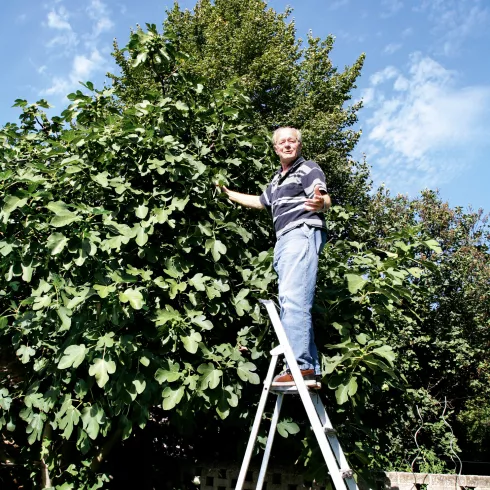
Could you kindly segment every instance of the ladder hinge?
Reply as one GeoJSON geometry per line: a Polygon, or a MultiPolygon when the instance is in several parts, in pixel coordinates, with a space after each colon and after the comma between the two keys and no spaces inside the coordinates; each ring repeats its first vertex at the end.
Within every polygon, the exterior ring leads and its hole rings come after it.
{"type": "Polygon", "coordinates": [[[344,479],[348,478],[352,478],[354,474],[353,470],[349,468],[347,469],[341,469],[341,477],[344,479]]]}

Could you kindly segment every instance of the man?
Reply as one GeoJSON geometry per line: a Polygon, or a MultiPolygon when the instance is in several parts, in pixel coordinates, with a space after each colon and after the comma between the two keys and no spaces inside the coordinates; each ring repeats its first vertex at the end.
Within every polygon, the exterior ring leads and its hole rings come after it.
{"type": "MultiPolygon", "coordinates": [[[[273,177],[267,189],[260,196],[244,194],[221,187],[229,199],[244,206],[257,209],[267,209],[271,212],[277,239],[274,251],[274,267],[278,275],[279,285],[280,318],[306,384],[313,389],[320,389],[319,377],[321,373],[313,331],[311,313],[315,289],[319,255],[325,244],[326,238],[326,224],[322,213],[330,207],[331,202],[327,192],[324,173],[315,162],[305,160],[301,155],[301,134],[299,130],[289,127],[283,127],[276,130],[273,135],[274,149],[280,160],[281,167],[273,177]]],[[[290,372],[286,370],[274,378],[272,386],[294,386],[294,381],[290,372]]]]}

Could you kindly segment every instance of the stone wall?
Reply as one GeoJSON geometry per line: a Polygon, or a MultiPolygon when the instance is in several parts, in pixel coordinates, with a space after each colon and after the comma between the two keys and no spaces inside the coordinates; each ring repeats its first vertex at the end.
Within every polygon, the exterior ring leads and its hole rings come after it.
{"type": "Polygon", "coordinates": [[[384,489],[387,490],[490,490],[490,476],[453,475],[433,474],[415,473],[387,472],[384,481],[384,489]]]}
{"type": "MultiPolygon", "coordinates": [[[[379,486],[374,490],[490,490],[490,476],[450,475],[392,472],[388,472],[379,478],[379,486]]],[[[289,468],[276,468],[267,473],[263,490],[332,490],[330,486],[327,488],[314,482],[308,482],[299,474],[291,473],[289,468]]],[[[226,467],[222,468],[202,468],[199,478],[196,482],[201,490],[234,490],[239,472],[239,467],[226,467]]],[[[259,469],[251,469],[247,474],[244,490],[255,490],[259,469]]]]}

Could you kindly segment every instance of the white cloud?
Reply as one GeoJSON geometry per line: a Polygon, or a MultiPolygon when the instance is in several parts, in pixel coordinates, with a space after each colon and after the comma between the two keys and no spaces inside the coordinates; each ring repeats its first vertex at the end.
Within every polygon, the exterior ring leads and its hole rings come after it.
{"type": "Polygon", "coordinates": [[[88,57],[81,55],[76,56],[73,62],[73,68],[70,76],[73,81],[86,81],[86,78],[90,76],[94,72],[101,69],[105,61],[103,57],[100,54],[98,50],[94,50],[90,55],[90,57],[88,57]]]}
{"type": "Polygon", "coordinates": [[[391,43],[384,47],[384,53],[391,54],[392,54],[399,50],[402,46],[401,44],[397,43],[391,43]]]}
{"type": "Polygon", "coordinates": [[[484,33],[488,28],[490,24],[490,6],[481,6],[481,0],[422,0],[419,6],[414,10],[427,13],[429,19],[433,25],[432,33],[437,37],[436,46],[437,53],[449,56],[458,55],[465,41],[469,38],[478,36],[484,33]]]}
{"type": "Polygon", "coordinates": [[[106,5],[100,0],[91,0],[89,5],[87,9],[88,16],[94,21],[93,34],[95,37],[99,36],[102,32],[106,32],[111,30],[114,26],[114,24],[110,18],[108,9],[106,5]]]}
{"type": "Polygon", "coordinates": [[[396,14],[399,10],[403,8],[403,2],[400,0],[382,0],[381,2],[381,6],[383,10],[380,17],[385,18],[390,17],[396,14]]]}
{"type": "Polygon", "coordinates": [[[57,11],[54,9],[49,12],[47,16],[47,23],[48,27],[59,30],[72,30],[72,28],[68,21],[69,15],[65,8],[62,5],[57,11]]]}
{"type": "Polygon", "coordinates": [[[374,99],[375,94],[375,90],[372,86],[362,90],[361,93],[361,98],[363,102],[364,106],[366,106],[370,104],[374,99]]]}
{"type": "Polygon", "coordinates": [[[54,47],[59,50],[59,48],[63,48],[62,52],[57,50],[57,54],[66,55],[72,53],[78,42],[78,37],[69,21],[71,15],[62,5],[58,7],[51,7],[47,15],[46,21],[42,24],[57,32],[57,34],[46,42],[46,47],[52,51],[54,47]]]}
{"type": "Polygon", "coordinates": [[[398,69],[393,66],[387,66],[382,70],[370,76],[370,81],[371,85],[375,86],[385,82],[393,78],[398,75],[398,69]]]}
{"type": "Polygon", "coordinates": [[[366,92],[372,113],[367,122],[367,139],[362,149],[374,165],[374,174],[376,181],[381,176],[389,185],[398,188],[402,185],[406,189],[419,190],[424,187],[433,187],[449,181],[461,172],[471,159],[470,155],[472,151],[485,145],[490,128],[490,86],[456,87],[456,74],[430,58],[414,53],[410,59],[408,73],[403,73],[392,65],[370,77],[371,86],[366,92]]]}
{"type": "Polygon", "coordinates": [[[350,32],[340,29],[338,32],[337,37],[347,42],[355,42],[362,43],[366,40],[364,35],[360,35],[356,33],[350,32]]]}
{"type": "Polygon", "coordinates": [[[106,42],[107,48],[101,50],[103,35],[114,28],[110,10],[102,0],[88,0],[81,5],[77,5],[72,11],[68,11],[63,5],[61,0],[48,0],[49,4],[45,6],[46,10],[46,16],[43,25],[48,28],[52,36],[45,44],[47,51],[45,64],[42,68],[42,73],[50,81],[49,86],[39,92],[43,95],[62,96],[77,88],[80,81],[84,82],[94,78],[108,70],[111,64],[108,55],[110,51],[110,44],[106,42]],[[59,57],[68,58],[69,62],[59,63],[59,57]],[[76,19],[76,23],[70,24],[71,19],[76,19]]]}
{"type": "Polygon", "coordinates": [[[329,8],[332,10],[334,10],[342,7],[348,4],[349,4],[350,0],[330,0],[329,4],[329,8]]]}
{"type": "Polygon", "coordinates": [[[59,95],[68,93],[70,89],[70,84],[69,80],[61,77],[53,77],[50,88],[41,91],[40,95],[52,95],[56,94],[59,95]]]}
{"type": "Polygon", "coordinates": [[[40,93],[43,95],[65,95],[78,86],[79,82],[85,82],[93,75],[98,72],[104,71],[107,67],[106,59],[101,55],[99,51],[95,49],[91,52],[89,56],[81,55],[76,55],[73,60],[71,70],[67,77],[63,77],[57,76],[52,78],[51,86],[40,93]]]}
{"type": "Polygon", "coordinates": [[[78,37],[74,31],[69,31],[52,38],[46,43],[46,47],[49,48],[64,47],[66,51],[61,54],[69,53],[71,49],[77,46],[78,42],[78,37]]]}

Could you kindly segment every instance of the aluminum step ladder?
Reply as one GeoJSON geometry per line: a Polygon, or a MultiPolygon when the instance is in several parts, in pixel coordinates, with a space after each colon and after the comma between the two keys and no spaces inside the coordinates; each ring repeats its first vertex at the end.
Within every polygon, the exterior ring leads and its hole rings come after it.
{"type": "Polygon", "coordinates": [[[349,467],[347,461],[339,443],[336,432],[331,423],[318,393],[307,388],[287,338],[274,303],[270,300],[261,300],[267,310],[280,344],[270,351],[272,357],[248,443],[236,485],[235,490],[243,490],[246,476],[256,441],[266,402],[270,392],[277,395],[276,403],[267,440],[263,458],[255,490],[262,490],[283,400],[285,394],[299,395],[301,399],[325,461],[334,486],[336,490],[358,490],[353,471],[349,467]],[[282,387],[273,387],[272,383],[279,355],[284,355],[296,386],[282,387]]]}

